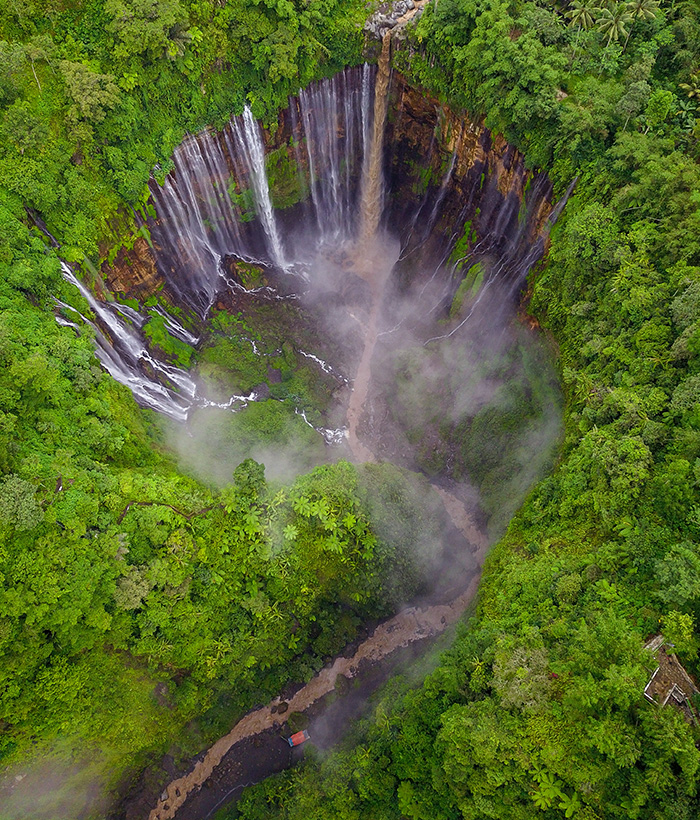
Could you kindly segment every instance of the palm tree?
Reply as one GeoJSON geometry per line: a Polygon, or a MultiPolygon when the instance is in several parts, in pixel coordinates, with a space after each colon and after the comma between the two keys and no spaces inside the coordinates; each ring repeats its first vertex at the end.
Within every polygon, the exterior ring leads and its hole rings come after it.
{"type": "Polygon", "coordinates": [[[609,8],[600,9],[600,16],[596,22],[602,34],[608,38],[606,46],[610,44],[613,40],[617,42],[621,37],[625,37],[628,33],[627,25],[632,21],[632,16],[629,11],[626,4],[620,2],[609,8]]]}
{"type": "Polygon", "coordinates": [[[600,10],[593,6],[590,0],[575,0],[565,13],[569,20],[569,26],[577,26],[577,34],[573,54],[571,60],[571,65],[573,65],[578,47],[580,35],[582,30],[587,31],[592,28],[595,23],[595,14],[600,10]]]}
{"type": "Polygon", "coordinates": [[[635,22],[640,18],[647,20],[655,19],[658,8],[658,0],[631,0],[626,3],[627,9],[632,19],[632,24],[626,38],[623,51],[625,51],[635,22]]]}
{"type": "Polygon", "coordinates": [[[634,19],[642,18],[648,20],[655,19],[659,4],[658,0],[630,0],[627,4],[628,9],[634,19]]]}
{"type": "Polygon", "coordinates": [[[569,25],[573,25],[577,26],[579,31],[583,30],[588,31],[596,22],[594,14],[600,10],[594,7],[588,0],[575,0],[566,12],[569,21],[569,25]]]}

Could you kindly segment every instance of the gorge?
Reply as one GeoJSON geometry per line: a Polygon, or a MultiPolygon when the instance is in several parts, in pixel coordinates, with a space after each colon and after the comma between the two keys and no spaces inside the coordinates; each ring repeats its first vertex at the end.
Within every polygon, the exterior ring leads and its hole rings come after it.
{"type": "MultiPolygon", "coordinates": [[[[143,329],[162,322],[163,332],[181,345],[199,346],[210,310],[227,293],[265,302],[290,300],[313,312],[322,307],[326,350],[301,353],[343,387],[356,369],[346,422],[351,449],[359,457],[357,429],[369,384],[369,365],[377,341],[394,360],[401,348],[449,341],[456,333],[481,335],[484,322],[503,336],[528,270],[543,254],[546,235],[570,193],[553,209],[547,175],[526,172],[521,155],[477,124],[463,121],[411,89],[398,74],[389,92],[388,35],[379,75],[382,92],[375,101],[376,73],[366,64],[309,87],[281,113],[276,127],[264,135],[248,109],[217,135],[207,132],[191,137],[174,153],[174,168],[161,184],[151,183],[154,212],[147,225],[151,245],[121,255],[117,266],[104,268],[107,285],[117,292],[117,301],[99,303],[79,284],[100,324],[98,352],[110,373],[131,388],[139,402],[183,422],[198,407],[241,408],[258,397],[256,391],[213,397],[202,379],[177,367],[178,351],[159,357],[153,336],[143,329]],[[328,362],[330,337],[339,362],[328,362]],[[381,329],[377,327],[382,299],[386,305],[381,329]],[[258,286],[246,288],[245,277],[257,278],[258,286]],[[144,268],[151,272],[147,281],[137,273],[144,268]],[[140,314],[134,310],[134,296],[141,302],[140,314]],[[365,350],[356,363],[352,351],[365,350]],[[241,278],[240,265],[252,266],[241,278]],[[383,125],[389,107],[387,134],[383,125]]],[[[343,429],[320,428],[328,441],[341,442],[343,429]]],[[[58,322],[69,322],[72,309],[59,304],[58,322]]],[[[268,398],[270,389],[262,383],[259,397],[268,398]]],[[[75,277],[64,267],[65,276],[76,285],[75,277]]]]}
{"type": "MultiPolygon", "coordinates": [[[[546,351],[533,333],[519,326],[514,313],[529,269],[543,257],[549,231],[574,187],[555,205],[547,175],[528,171],[520,154],[481,125],[458,117],[390,71],[391,34],[384,35],[377,68],[366,63],[309,86],[279,114],[276,126],[262,131],[248,108],[220,131],[191,135],[174,151],[173,168],[161,183],[151,180],[152,210],[146,225],[150,243],[120,257],[116,266],[103,268],[108,287],[118,290],[116,301],[98,302],[64,265],[64,276],[81,291],[97,320],[98,355],[111,375],[131,389],[137,401],[184,425],[189,439],[229,469],[248,452],[232,458],[221,440],[225,426],[212,427],[201,420],[206,413],[245,413],[248,403],[280,401],[286,406],[299,399],[271,398],[270,366],[263,381],[245,394],[217,395],[201,369],[184,370],[145,329],[160,318],[168,335],[197,352],[211,335],[208,321],[239,295],[251,337],[236,344],[251,344],[254,356],[270,361],[290,337],[274,337],[274,354],[257,326],[251,306],[259,302],[273,312],[279,302],[293,302],[301,323],[318,328],[318,348],[294,350],[303,368],[320,370],[333,391],[317,430],[330,450],[321,460],[345,457],[360,463],[388,460],[431,475],[453,532],[422,569],[421,598],[433,607],[406,609],[360,645],[354,657],[319,690],[325,670],[294,697],[292,711],[302,711],[333,689],[337,674],[355,675],[362,657],[377,665],[397,648],[442,632],[469,606],[488,543],[498,536],[525,493],[550,464],[559,434],[557,389],[546,351]],[[466,444],[464,432],[486,416],[489,426],[466,444]],[[149,279],[133,275],[131,268],[150,270],[149,279]],[[433,421],[436,395],[442,421],[433,421]],[[344,417],[342,427],[322,426],[344,417]],[[453,419],[453,429],[445,430],[445,416],[453,419]]],[[[267,706],[243,719],[215,761],[166,786],[150,820],[169,818],[206,783],[231,745],[280,723],[267,706]]],[[[321,408],[306,404],[292,408],[309,427],[321,408]]],[[[254,455],[275,476],[278,457],[252,447],[254,455]]],[[[66,324],[74,311],[61,301],[57,319],[66,324]]],[[[186,442],[182,463],[192,465],[192,443],[186,442]]],[[[140,801],[126,811],[129,818],[147,810],[140,801]]],[[[200,475],[212,477],[195,462],[200,475]]]]}
{"type": "Polygon", "coordinates": [[[692,678],[698,675],[700,499],[700,255],[698,81],[700,14],[694,3],[644,0],[590,6],[561,0],[404,0],[370,7],[360,0],[30,0],[0,5],[0,820],[483,820],[692,820],[700,810],[700,714],[692,678]],[[666,704],[646,694],[662,651],[689,686],[666,704]],[[285,738],[307,728],[312,741],[291,750],[285,738]]]}

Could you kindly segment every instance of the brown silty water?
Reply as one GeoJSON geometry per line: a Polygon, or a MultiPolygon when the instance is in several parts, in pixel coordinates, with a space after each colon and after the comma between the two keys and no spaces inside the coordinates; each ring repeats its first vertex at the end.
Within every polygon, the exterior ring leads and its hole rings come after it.
{"type": "Polygon", "coordinates": [[[383,209],[383,147],[387,108],[387,99],[390,77],[391,33],[384,34],[375,85],[374,112],[372,133],[369,154],[363,175],[361,187],[359,245],[360,252],[366,248],[366,243],[371,242],[375,237],[383,209]]]}
{"type": "Polygon", "coordinates": [[[379,314],[385,284],[399,256],[399,243],[378,235],[378,228],[383,208],[383,147],[390,73],[391,33],[384,34],[375,87],[374,116],[369,155],[363,172],[360,207],[360,227],[354,251],[355,261],[355,272],[370,285],[371,303],[367,324],[364,328],[364,345],[347,411],[347,424],[349,445],[356,460],[361,462],[376,461],[375,455],[358,439],[357,429],[367,396],[371,374],[371,361],[377,339],[379,314]]]}

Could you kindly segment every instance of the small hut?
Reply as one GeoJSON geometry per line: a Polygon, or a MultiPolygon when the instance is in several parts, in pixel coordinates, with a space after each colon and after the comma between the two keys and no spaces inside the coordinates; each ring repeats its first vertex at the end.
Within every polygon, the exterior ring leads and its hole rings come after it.
{"type": "Polygon", "coordinates": [[[645,697],[651,702],[661,707],[670,704],[681,710],[688,722],[695,722],[696,718],[691,702],[691,697],[699,691],[692,680],[674,654],[668,652],[662,636],[656,636],[645,647],[655,655],[658,665],[644,690],[645,697]]]}

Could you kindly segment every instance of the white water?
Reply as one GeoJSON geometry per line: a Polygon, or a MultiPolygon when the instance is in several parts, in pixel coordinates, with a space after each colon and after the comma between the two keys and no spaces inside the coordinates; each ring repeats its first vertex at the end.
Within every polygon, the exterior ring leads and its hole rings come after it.
{"type": "MultiPolygon", "coordinates": [[[[301,290],[306,289],[305,271],[323,274],[339,248],[354,259],[353,273],[371,282],[373,303],[372,332],[376,337],[394,331],[375,327],[382,283],[373,280],[386,266],[384,245],[372,241],[384,211],[383,138],[389,76],[389,42],[386,38],[378,71],[366,64],[309,86],[290,102],[287,124],[291,123],[291,144],[287,158],[296,161],[299,186],[311,194],[308,206],[301,204],[294,214],[293,227],[273,209],[266,164],[263,133],[248,107],[218,135],[209,130],[188,138],[175,150],[172,170],[161,185],[150,184],[158,220],[149,224],[156,251],[156,261],[169,293],[204,319],[221,290],[261,294],[270,299],[296,298],[296,294],[283,296],[267,286],[246,290],[221,264],[226,255],[261,266],[273,266],[296,276],[301,290]]],[[[205,406],[234,407],[255,399],[251,396],[235,396],[221,403],[212,402],[185,370],[158,361],[149,351],[141,330],[149,318],[124,305],[100,303],[65,265],[64,277],[79,289],[96,316],[95,332],[98,356],[112,376],[130,388],[139,403],[179,420],[185,420],[191,408],[205,406]]],[[[488,253],[498,260],[486,273],[484,291],[507,268],[526,270],[542,251],[533,244],[523,254],[520,240],[526,240],[526,220],[507,235],[504,248],[502,235],[517,202],[495,213],[494,227],[468,255],[475,261],[488,253]]],[[[437,194],[433,191],[413,214],[409,228],[415,228],[419,213],[423,212],[421,235],[428,236],[438,218],[454,172],[457,152],[455,147],[437,194]]],[[[164,318],[166,330],[179,341],[194,346],[201,340],[160,307],[150,309],[164,318]]],[[[339,376],[331,365],[313,353],[301,352],[327,372],[339,376]]],[[[434,305],[440,309],[451,285],[447,276],[444,291],[434,305]]],[[[344,431],[322,431],[327,440],[337,440],[344,431]]],[[[64,316],[57,321],[75,328],[77,324],[64,316]]],[[[450,248],[433,274],[442,270],[450,248]]]]}
{"type": "MultiPolygon", "coordinates": [[[[209,399],[186,371],[160,361],[151,354],[138,330],[120,318],[120,312],[130,316],[134,311],[123,305],[109,305],[96,299],[65,262],[61,262],[63,278],[79,291],[95,315],[97,323],[92,322],[75,308],[57,299],[56,304],[62,309],[71,311],[94,330],[98,358],[113,378],[130,389],[138,403],[178,421],[186,421],[192,407],[207,407],[228,408],[245,406],[248,402],[257,400],[254,392],[246,396],[233,395],[226,402],[219,402],[209,399]]],[[[62,325],[80,331],[79,325],[59,315],[56,320],[62,325]]],[[[178,326],[177,322],[163,311],[157,310],[168,322],[178,326]]],[[[180,328],[184,334],[191,336],[184,328],[180,328]]]]}
{"type": "Polygon", "coordinates": [[[319,242],[335,243],[352,238],[356,230],[357,216],[355,184],[366,161],[371,123],[369,108],[372,94],[372,69],[366,64],[361,70],[355,69],[341,73],[326,81],[310,85],[298,94],[309,173],[309,185],[315,216],[315,234],[319,242]]]}
{"type": "Polygon", "coordinates": [[[235,137],[239,153],[238,154],[244,161],[253,193],[257,213],[265,232],[268,242],[268,249],[274,263],[283,270],[288,270],[289,265],[286,259],[272,204],[265,165],[265,154],[261,128],[246,105],[242,118],[233,119],[230,126],[235,137]]]}
{"type": "MultiPolygon", "coordinates": [[[[62,261],[61,266],[64,279],[77,288],[92,310],[99,322],[107,331],[109,338],[98,325],[90,321],[73,307],[60,302],[60,307],[71,310],[94,329],[98,357],[105,368],[115,380],[129,387],[137,401],[143,406],[153,409],[179,421],[184,421],[197,391],[196,383],[184,371],[160,362],[151,355],[140,336],[135,329],[125,322],[107,305],[98,301],[76,276],[67,264],[62,261]],[[144,364],[151,365],[155,374],[173,386],[169,387],[156,378],[148,377],[144,371],[144,364]]],[[[77,328],[76,323],[70,323],[71,327],[77,328]]]]}
{"type": "MultiPolygon", "coordinates": [[[[352,238],[356,232],[357,183],[362,167],[366,168],[372,122],[373,68],[365,65],[312,85],[300,93],[299,99],[289,103],[299,127],[294,149],[300,177],[304,177],[303,153],[309,170],[301,184],[310,190],[314,211],[313,224],[305,226],[305,237],[316,236],[313,249],[307,242],[296,242],[298,231],[286,243],[272,204],[267,174],[262,130],[247,106],[241,116],[234,117],[219,137],[209,130],[186,138],[173,155],[173,169],[160,186],[153,182],[151,190],[158,219],[151,227],[158,267],[170,290],[204,319],[221,289],[247,290],[228,276],[221,263],[226,254],[254,264],[302,273],[314,255],[314,248],[352,238]],[[232,191],[245,191],[248,187],[255,210],[255,222],[244,223],[246,200],[232,200],[232,191]]],[[[96,324],[75,311],[81,320],[94,328],[98,356],[109,373],[132,391],[139,404],[184,422],[193,407],[213,406],[233,409],[255,399],[254,395],[233,397],[223,402],[212,402],[185,370],[159,361],[149,350],[141,330],[149,318],[125,305],[99,302],[64,263],[63,276],[80,291],[96,317],[96,324]]],[[[175,338],[194,347],[201,340],[158,306],[149,309],[164,319],[166,330],[175,338]]],[[[343,439],[346,431],[317,428],[329,443],[343,439]]],[[[311,352],[302,354],[317,363],[326,373],[335,373],[332,366],[311,352]]],[[[267,286],[245,292],[262,293],[271,298],[284,298],[267,286]]],[[[59,315],[56,320],[77,330],[79,324],[59,315]]],[[[62,303],[63,310],[76,310],[62,303]]],[[[302,410],[298,413],[309,424],[302,410]]]]}
{"type": "Polygon", "coordinates": [[[372,124],[373,68],[368,65],[347,70],[331,78],[312,84],[290,100],[289,114],[293,133],[292,157],[296,163],[299,188],[310,192],[312,211],[308,220],[298,217],[293,233],[284,230],[274,209],[268,180],[263,132],[247,106],[241,116],[233,117],[219,136],[210,130],[188,138],[176,149],[173,158],[174,167],[161,186],[152,181],[151,190],[158,220],[150,224],[152,237],[159,250],[156,261],[170,291],[204,319],[219,292],[228,285],[222,261],[227,255],[261,266],[271,266],[303,276],[318,246],[354,238],[357,228],[358,181],[367,162],[372,124]]]}
{"type": "Polygon", "coordinates": [[[153,235],[164,253],[158,257],[160,270],[173,284],[174,290],[184,295],[195,310],[204,316],[211,305],[219,288],[222,254],[233,253],[244,259],[250,258],[228,192],[227,184],[228,172],[220,145],[206,131],[203,135],[187,138],[174,153],[175,170],[166,177],[163,187],[153,184],[151,190],[157,212],[161,218],[153,235]],[[178,271],[184,271],[184,281],[179,281],[178,271]]]}

